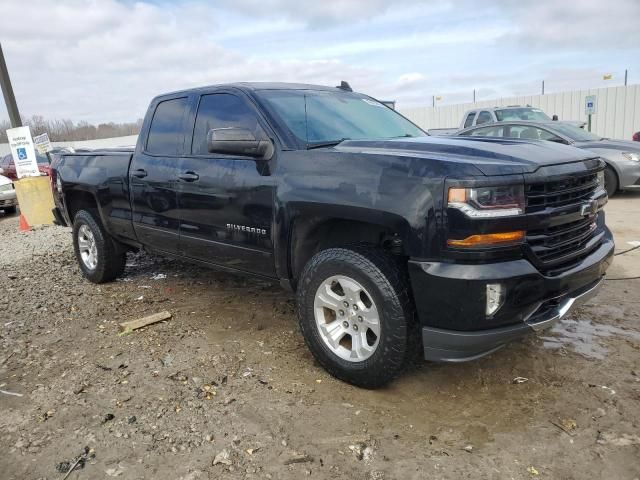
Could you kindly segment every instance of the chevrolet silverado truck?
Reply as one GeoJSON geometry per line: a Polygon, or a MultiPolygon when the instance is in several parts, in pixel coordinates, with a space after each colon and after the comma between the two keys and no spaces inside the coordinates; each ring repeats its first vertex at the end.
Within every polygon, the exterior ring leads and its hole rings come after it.
{"type": "Polygon", "coordinates": [[[186,90],[159,96],[151,102],[135,149],[107,150],[58,156],[51,166],[57,224],[72,226],[75,254],[84,277],[95,283],[108,282],[124,272],[126,251],[137,249],[274,280],[295,293],[302,336],[316,359],[334,376],[358,386],[376,389],[397,376],[417,345],[426,360],[457,362],[479,358],[526,334],[553,326],[574,307],[596,295],[613,257],[614,241],[605,221],[604,162],[588,152],[556,143],[503,138],[431,137],[404,117],[372,98],[352,91],[346,82],[335,88],[298,84],[241,83],[186,90]]]}

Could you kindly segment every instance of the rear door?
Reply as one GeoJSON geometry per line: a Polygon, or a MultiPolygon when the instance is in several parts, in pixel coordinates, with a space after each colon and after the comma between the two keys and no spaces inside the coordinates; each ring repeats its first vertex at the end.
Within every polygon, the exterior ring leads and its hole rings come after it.
{"type": "Polygon", "coordinates": [[[147,115],[153,115],[149,124],[146,144],[139,147],[133,157],[129,173],[134,230],[139,241],[143,244],[157,250],[173,253],[178,252],[179,229],[180,225],[177,208],[177,185],[179,158],[184,152],[185,130],[186,115],[188,111],[189,99],[186,95],[175,98],[163,98],[151,106],[147,115]]]}
{"type": "Polygon", "coordinates": [[[257,134],[261,130],[268,131],[268,127],[251,101],[240,92],[229,90],[216,91],[193,98],[190,128],[191,137],[187,148],[188,152],[180,161],[179,175],[178,205],[181,222],[180,229],[180,250],[183,255],[206,262],[268,276],[275,276],[273,252],[272,227],[274,211],[274,177],[269,175],[269,166],[251,157],[209,153],[207,147],[207,132],[213,128],[239,127],[247,129],[257,134]]]}

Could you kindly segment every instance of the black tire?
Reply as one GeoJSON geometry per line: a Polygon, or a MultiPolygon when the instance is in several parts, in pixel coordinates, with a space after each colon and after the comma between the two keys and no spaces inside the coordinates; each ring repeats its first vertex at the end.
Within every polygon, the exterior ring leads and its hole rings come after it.
{"type": "Polygon", "coordinates": [[[332,375],[344,381],[363,388],[378,388],[390,382],[401,371],[410,355],[409,335],[413,325],[414,311],[408,288],[406,270],[401,267],[394,257],[380,249],[355,247],[353,248],[332,248],[319,252],[305,266],[300,279],[297,295],[299,322],[301,330],[307,345],[318,362],[332,375]],[[380,335],[377,346],[373,354],[365,360],[356,362],[343,359],[331,350],[325,343],[316,324],[314,308],[314,300],[319,287],[326,280],[335,275],[347,276],[360,284],[370,293],[378,311],[380,322],[380,335]]]}
{"type": "Polygon", "coordinates": [[[609,197],[614,196],[617,192],[619,187],[618,183],[618,178],[616,173],[611,166],[607,166],[604,173],[605,181],[605,189],[609,197]]]}
{"type": "Polygon", "coordinates": [[[4,207],[5,214],[10,215],[16,214],[17,212],[17,206],[13,205],[15,206],[8,207],[4,207]]]}
{"type": "Polygon", "coordinates": [[[80,210],[75,216],[73,226],[73,242],[75,255],[83,275],[89,280],[94,283],[102,283],[109,282],[113,280],[124,272],[126,260],[126,253],[124,249],[119,246],[105,230],[99,219],[97,211],[80,210]],[[89,268],[85,263],[81,257],[78,238],[79,238],[78,232],[83,225],[87,226],[93,235],[95,242],[97,253],[97,262],[95,268],[89,268]]]}

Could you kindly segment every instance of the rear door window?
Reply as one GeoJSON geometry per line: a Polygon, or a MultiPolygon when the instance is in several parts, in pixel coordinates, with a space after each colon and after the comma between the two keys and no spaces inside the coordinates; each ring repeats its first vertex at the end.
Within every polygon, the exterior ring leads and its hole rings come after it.
{"type": "Polygon", "coordinates": [[[152,154],[171,156],[176,156],[181,154],[183,150],[184,134],[184,116],[188,102],[188,97],[183,97],[160,102],[157,106],[150,127],[147,142],[146,151],[152,154]]]}
{"type": "Polygon", "coordinates": [[[471,130],[460,135],[471,136],[494,137],[503,137],[503,126],[495,126],[491,125],[493,126],[484,127],[471,130]]]}

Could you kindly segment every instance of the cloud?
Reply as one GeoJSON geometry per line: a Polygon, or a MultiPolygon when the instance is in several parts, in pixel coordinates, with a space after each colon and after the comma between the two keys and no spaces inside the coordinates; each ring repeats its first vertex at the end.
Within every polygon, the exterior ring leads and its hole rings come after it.
{"type": "MultiPolygon", "coordinates": [[[[547,0],[539,0],[535,3],[489,0],[480,8],[470,0],[449,0],[422,2],[415,0],[325,0],[319,3],[288,0],[221,0],[215,3],[202,0],[162,1],[76,0],[1,0],[3,47],[22,115],[40,114],[47,117],[92,121],[131,121],[143,116],[151,98],[159,93],[196,86],[237,81],[292,81],[336,86],[344,78],[357,90],[379,98],[397,100],[399,106],[430,105],[432,95],[441,95],[445,103],[472,98],[473,88],[485,95],[537,94],[541,80],[547,80],[547,91],[602,85],[600,74],[612,71],[617,82],[625,68],[640,72],[640,54],[635,25],[640,4],[637,0],[611,0],[604,11],[596,0],[586,0],[578,6],[547,0]]],[[[0,119],[7,118],[0,99],[0,119]]]]}
{"type": "Polygon", "coordinates": [[[73,0],[54,4],[47,2],[5,2],[0,7],[0,18],[12,20],[5,23],[3,48],[11,73],[15,92],[23,115],[37,113],[52,118],[69,117],[97,122],[131,120],[143,116],[152,96],[168,91],[194,86],[239,81],[294,81],[316,83],[337,84],[342,77],[364,83],[367,78],[378,75],[375,69],[348,65],[336,59],[276,60],[248,55],[223,46],[212,38],[211,31],[221,20],[215,9],[197,3],[170,7],[139,3],[127,5],[111,0],[104,0],[88,6],[83,2],[73,0]],[[25,38],[19,18],[30,18],[29,24],[39,26],[25,38]]]}
{"type": "MultiPolygon", "coordinates": [[[[493,7],[506,16],[516,28],[515,32],[505,35],[505,41],[516,41],[529,48],[551,48],[563,50],[579,48],[583,50],[587,47],[596,49],[631,48],[638,49],[638,20],[640,16],[640,2],[636,0],[619,0],[613,1],[591,0],[581,0],[577,2],[550,0],[540,0],[529,2],[506,0],[496,0],[493,7]]],[[[474,1],[471,5],[477,5],[474,1]]]]}
{"type": "MultiPolygon", "coordinates": [[[[337,24],[361,22],[387,14],[391,10],[397,10],[421,3],[424,9],[428,7],[424,1],[416,0],[398,0],[391,2],[387,0],[334,0],[312,1],[288,0],[230,0],[223,3],[227,8],[238,11],[249,17],[282,17],[316,27],[330,27],[337,24]]],[[[445,3],[442,1],[433,1],[433,5],[445,3]]]]}

